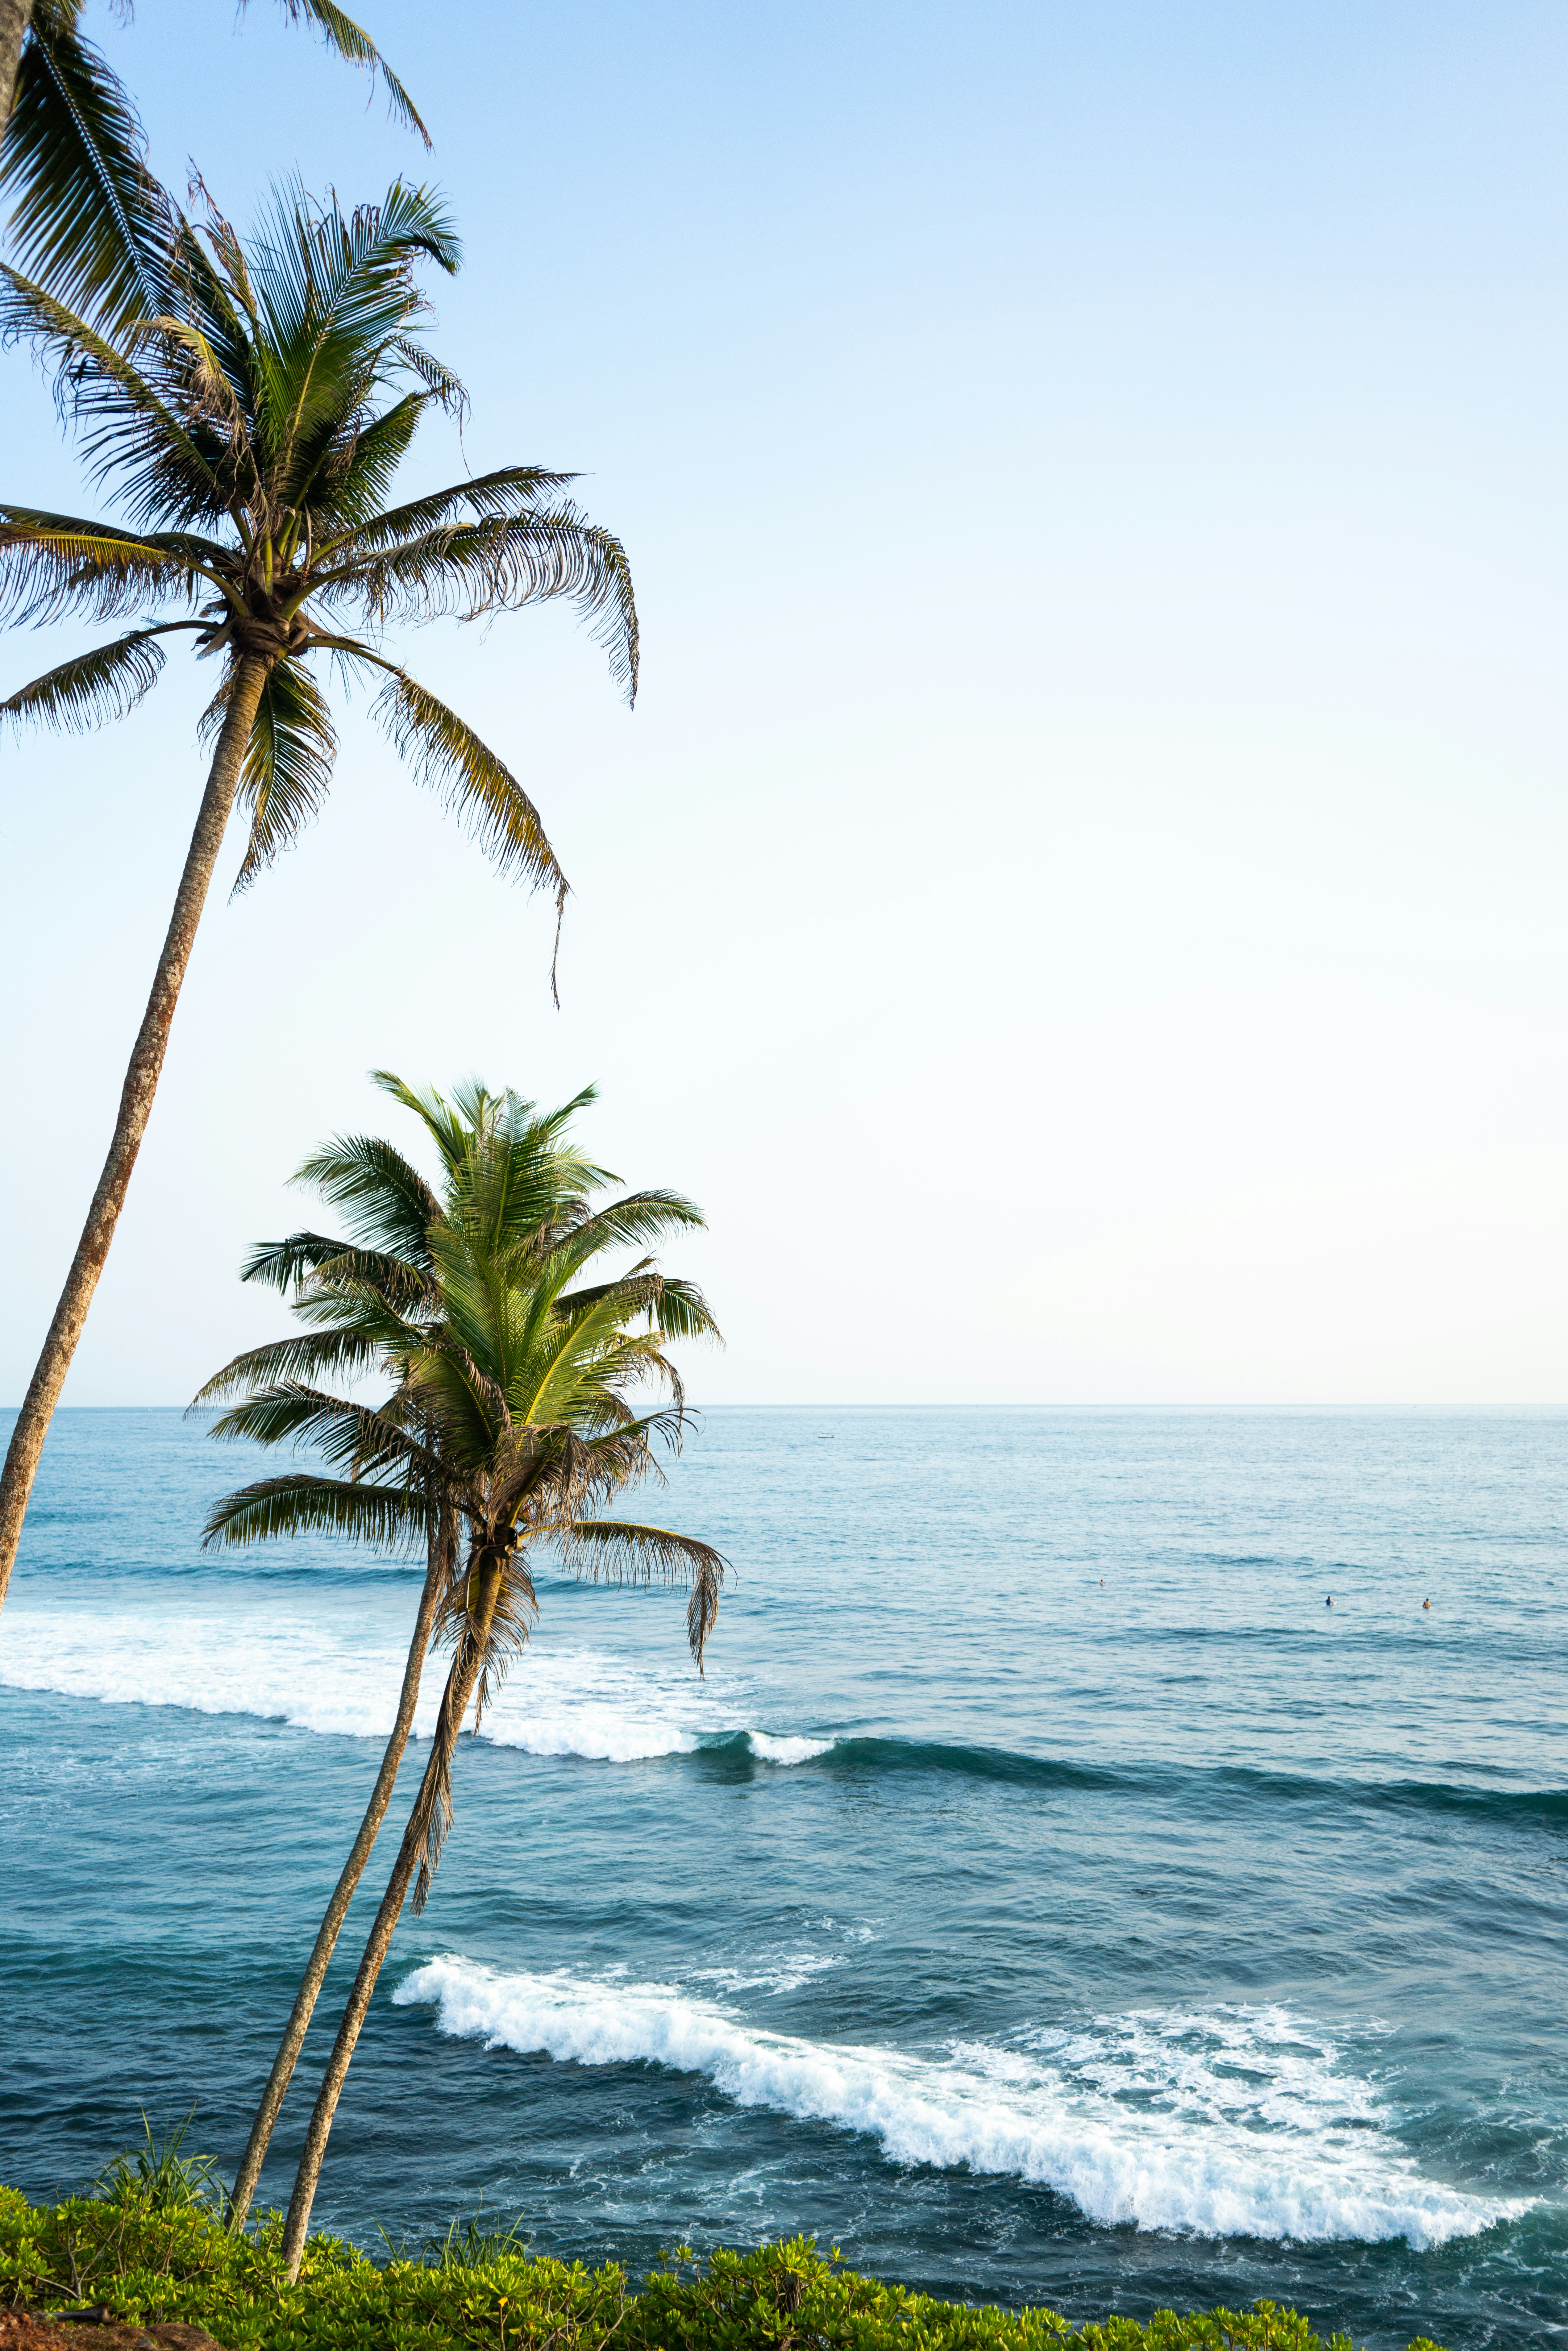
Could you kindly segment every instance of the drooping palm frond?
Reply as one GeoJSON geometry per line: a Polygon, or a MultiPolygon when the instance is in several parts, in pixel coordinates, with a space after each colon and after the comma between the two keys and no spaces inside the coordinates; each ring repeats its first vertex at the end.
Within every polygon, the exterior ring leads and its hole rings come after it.
{"type": "Polygon", "coordinates": [[[391,1476],[426,1479],[439,1467],[427,1444],[424,1418],[418,1411],[399,1410],[395,1398],[376,1409],[323,1393],[299,1382],[284,1378],[255,1391],[216,1418],[208,1433],[215,1439],[308,1445],[329,1467],[345,1468],[352,1479],[380,1483],[391,1476]]]}
{"type": "Polygon", "coordinates": [[[325,43],[349,62],[379,75],[388,96],[390,110],[406,126],[419,135],[428,150],[432,143],[427,130],[404,87],[382,57],[369,36],[331,0],[281,0],[290,21],[308,23],[319,32],[325,43]]]}
{"type": "Polygon", "coordinates": [[[395,670],[371,713],[382,724],[402,756],[412,760],[417,780],[440,792],[448,810],[465,818],[470,833],[504,872],[521,872],[537,884],[552,886],[561,905],[569,888],[534,805],[509,769],[455,713],[402,670],[395,670]]]}
{"type": "Polygon", "coordinates": [[[466,621],[545,601],[565,599],[575,603],[590,622],[590,633],[609,653],[612,674],[633,705],[639,678],[639,626],[627,558],[619,539],[591,521],[569,501],[549,510],[487,514],[472,522],[444,522],[390,544],[348,549],[350,559],[323,575],[322,588],[338,605],[359,609],[373,622],[452,616],[466,621]]]}
{"type": "Polygon", "coordinates": [[[8,237],[20,267],[113,338],[135,318],[152,315],[166,307],[171,222],[166,196],[146,166],[144,135],[129,96],[98,49],[79,34],[73,11],[53,0],[34,0],[11,112],[0,141],[0,200],[15,198],[8,237]]]}
{"type": "Polygon", "coordinates": [[[702,1671],[706,1642],[716,1619],[724,1582],[733,1572],[727,1560],[713,1546],[667,1529],[628,1522],[578,1520],[559,1537],[561,1562],[570,1573],[588,1580],[637,1584],[660,1580],[691,1584],[686,1622],[692,1656],[702,1671]]]}
{"type": "Polygon", "coordinates": [[[131,712],[157,682],[166,657],[155,640],[162,631],[149,629],[134,632],[54,668],[0,703],[0,721],[27,719],[69,732],[84,733],[131,712]]]}
{"type": "Polygon", "coordinates": [[[360,557],[390,547],[420,541],[451,519],[455,511],[465,507],[481,518],[525,512],[566,487],[576,475],[528,466],[510,466],[476,476],[371,517],[321,546],[322,561],[331,561],[348,550],[360,557]]]}
{"type": "Polygon", "coordinates": [[[296,839],[302,826],[314,815],[330,782],[338,743],[328,705],[314,679],[299,660],[283,656],[268,673],[242,767],[239,798],[253,816],[248,843],[233,887],[238,894],[296,839]]]}

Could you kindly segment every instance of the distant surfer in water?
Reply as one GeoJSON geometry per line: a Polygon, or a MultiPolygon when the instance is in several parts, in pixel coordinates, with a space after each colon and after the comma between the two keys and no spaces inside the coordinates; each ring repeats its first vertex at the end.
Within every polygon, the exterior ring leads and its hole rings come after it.
{"type": "Polygon", "coordinates": [[[1332,1594],[1326,1595],[1325,1605],[1332,1609],[1333,1604],[1332,1594]]]}
{"type": "Polygon", "coordinates": [[[1429,1597],[1424,1599],[1423,1605],[1424,1610],[1429,1610],[1431,1606],[1431,1603],[1429,1597]]]}

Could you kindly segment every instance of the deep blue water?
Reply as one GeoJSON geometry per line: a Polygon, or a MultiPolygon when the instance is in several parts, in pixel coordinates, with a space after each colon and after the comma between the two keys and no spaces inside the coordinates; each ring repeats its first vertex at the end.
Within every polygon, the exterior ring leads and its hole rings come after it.
{"type": "MultiPolygon", "coordinates": [[[[1568,2315],[1567,1749],[1563,1729],[1568,1418],[1529,1416],[793,1412],[711,1414],[657,1510],[721,1544],[739,1570],[700,1683],[685,1660],[678,1598],[582,1588],[545,1573],[538,1635],[456,1775],[457,1819],[428,1912],[402,1925],[340,2108],[315,2217],[376,2245],[378,2225],[415,2243],[462,2210],[520,2212],[538,2248],[647,2267],[660,2247],[814,2231],[862,2267],[950,2295],[1050,2303],[1076,2317],[1279,2296],[1373,2346],[1542,2343],[1568,2315]]],[[[141,2128],[197,2106],[193,2139],[232,2167],[318,1917],[372,1778],[419,1578],[321,1545],[204,1562],[196,1541],[205,1503],[254,1470],[172,1412],[66,1412],[57,1420],[0,1641],[5,1880],[0,2174],[40,2197],[88,2175],[141,2128]]],[[[392,1852],[390,1835],[354,1914],[263,2188],[281,2201],[339,1998],[392,1852]]]]}

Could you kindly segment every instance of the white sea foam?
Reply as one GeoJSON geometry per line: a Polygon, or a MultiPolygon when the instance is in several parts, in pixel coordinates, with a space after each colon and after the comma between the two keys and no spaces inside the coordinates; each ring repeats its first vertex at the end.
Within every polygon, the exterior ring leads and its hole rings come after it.
{"type": "Polygon", "coordinates": [[[393,1994],[399,2003],[435,2002],[441,2032],[589,2065],[644,2060],[706,2076],[736,2101],[872,2134],[894,2160],[1016,2176],[1064,2192],[1094,2221],[1217,2236],[1378,2241],[1401,2237],[1420,2250],[1478,2232],[1527,2206],[1471,2194],[1424,2177],[1388,2129],[1388,2116],[1371,2085],[1343,2069],[1332,2041],[1277,2008],[1223,2008],[1187,2014],[1144,2012],[1102,2022],[1081,2034],[1042,2033],[1009,2043],[953,2043],[944,2056],[883,2046],[828,2043],[764,2030],[731,2009],[673,1985],[555,1974],[497,1973],[454,1955],[422,1966],[393,1994]]]}
{"type": "Polygon", "coordinates": [[[800,1736],[775,1736],[753,1729],[747,1734],[750,1750],[758,1759],[782,1766],[793,1766],[811,1760],[828,1751],[836,1743],[831,1738],[814,1738],[800,1736]]]}
{"type": "MultiPolygon", "coordinates": [[[[294,1592],[261,1599],[237,1582],[233,1598],[214,1598],[210,1585],[158,1613],[119,1605],[52,1609],[15,1600],[7,1613],[0,1683],[114,1703],[132,1702],[262,1717],[324,1735],[386,1736],[394,1718],[413,1604],[411,1593],[322,1589],[303,1607],[294,1592]]],[[[682,1657],[632,1660],[600,1649],[543,1640],[518,1659],[485,1719],[482,1738],[534,1754],[625,1762],[695,1750],[706,1740],[746,1730],[747,1686],[717,1668],[700,1680],[682,1657]]],[[[752,1750],[773,1763],[798,1763],[832,1742],[750,1733],[752,1750]]],[[[434,1724],[445,1661],[433,1658],[425,1673],[416,1729],[427,1735],[434,1724]]]]}

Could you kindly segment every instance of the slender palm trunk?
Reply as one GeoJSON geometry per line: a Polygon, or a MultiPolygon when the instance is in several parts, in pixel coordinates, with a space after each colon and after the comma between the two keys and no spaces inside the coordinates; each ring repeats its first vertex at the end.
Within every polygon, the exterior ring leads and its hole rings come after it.
{"type": "Polygon", "coordinates": [[[335,2111],[355,2046],[414,1872],[442,1802],[456,1741],[485,1656],[501,1581],[501,1566],[497,1561],[482,1569],[480,1586],[466,1630],[448,1677],[432,1750],[389,1883],[368,1938],[316,2102],[287,2211],[282,2251],[290,2279],[297,2278],[308,2231],[310,2213],[335,2111]]]}
{"type": "MultiPolygon", "coordinates": [[[[242,761],[267,672],[267,660],[247,654],[238,665],[152,987],[127,1071],[112,1140],[65,1286],[13,1431],[0,1479],[0,1604],[4,1601],[43,1443],[110,1246],[151,1111],[175,1008],[240,776],[242,761]]],[[[0,0],[1,12],[15,0],[0,0]]]]}
{"type": "Polygon", "coordinates": [[[404,1674],[396,1719],[363,1819],[322,1921],[254,2121],[231,2199],[229,2225],[236,2234],[242,2231],[269,2144],[344,1919],[388,1808],[413,1725],[434,1616],[450,1568],[447,1517],[444,1512],[430,1534],[428,1568],[404,1674]]]}
{"type": "Polygon", "coordinates": [[[19,66],[22,45],[32,11],[32,0],[0,0],[0,130],[9,118],[19,66]]]}

